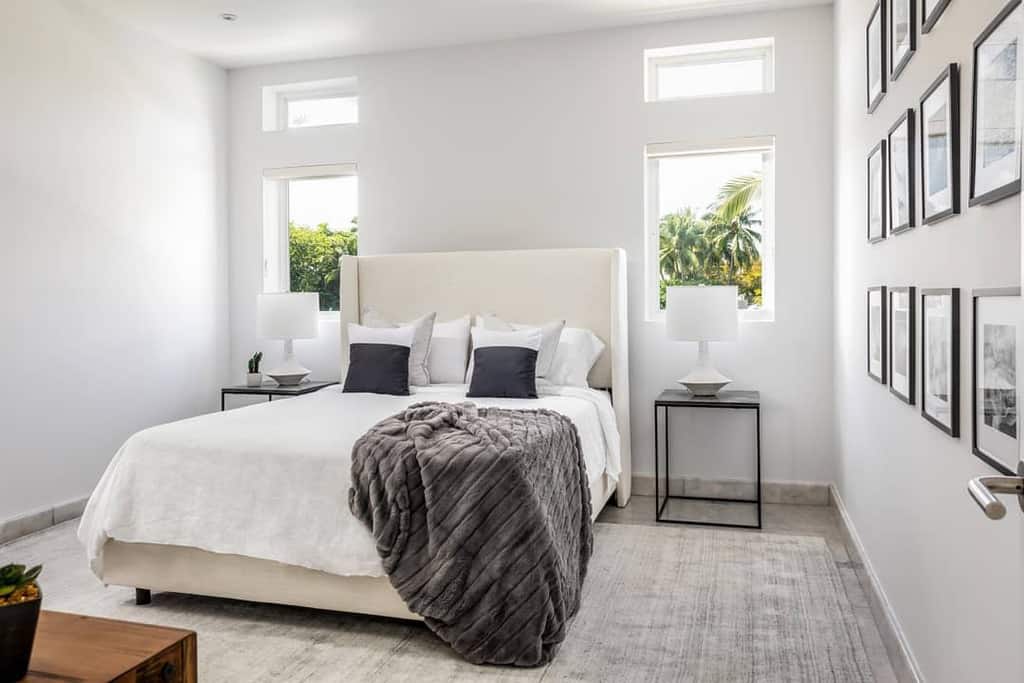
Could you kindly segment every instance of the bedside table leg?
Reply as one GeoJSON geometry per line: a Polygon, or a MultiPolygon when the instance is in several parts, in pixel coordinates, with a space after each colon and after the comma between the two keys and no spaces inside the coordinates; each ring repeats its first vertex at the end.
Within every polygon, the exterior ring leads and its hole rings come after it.
{"type": "Polygon", "coordinates": [[[151,603],[151,591],[147,589],[136,588],[136,605],[146,605],[151,603]]]}

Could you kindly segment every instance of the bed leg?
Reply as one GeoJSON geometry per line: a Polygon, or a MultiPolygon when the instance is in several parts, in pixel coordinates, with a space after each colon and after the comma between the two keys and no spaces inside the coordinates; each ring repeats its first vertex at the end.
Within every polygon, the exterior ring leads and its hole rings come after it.
{"type": "Polygon", "coordinates": [[[151,603],[151,591],[147,589],[136,588],[136,605],[146,605],[151,603]]]}

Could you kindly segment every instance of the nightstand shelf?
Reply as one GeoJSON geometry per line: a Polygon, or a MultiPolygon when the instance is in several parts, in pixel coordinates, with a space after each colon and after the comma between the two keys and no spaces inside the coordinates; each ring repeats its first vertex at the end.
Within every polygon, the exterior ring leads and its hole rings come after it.
{"type": "Polygon", "coordinates": [[[274,397],[295,397],[315,392],[326,387],[338,384],[338,381],[307,381],[299,384],[286,386],[273,384],[265,384],[255,387],[251,387],[247,385],[235,385],[221,388],[221,411],[225,411],[225,395],[264,395],[268,397],[268,402],[272,401],[274,397]]]}
{"type": "Polygon", "coordinates": [[[762,525],[760,404],[760,396],[758,391],[722,391],[713,397],[699,397],[682,390],[666,390],[655,400],[654,409],[655,451],[655,485],[656,521],[661,522],[703,524],[701,525],[760,529],[762,525]],[[669,432],[669,411],[673,408],[713,408],[735,410],[746,410],[754,412],[756,441],[755,457],[756,477],[754,498],[736,498],[678,495],[670,493],[669,465],[670,461],[669,432]],[[677,504],[672,501],[693,501],[689,507],[727,504],[739,506],[754,506],[753,523],[739,521],[743,514],[730,510],[731,521],[712,521],[684,516],[677,509],[687,507],[686,503],[677,504]],[[664,450],[664,466],[661,465],[664,450]],[[663,471],[664,481],[660,478],[663,471]]]}

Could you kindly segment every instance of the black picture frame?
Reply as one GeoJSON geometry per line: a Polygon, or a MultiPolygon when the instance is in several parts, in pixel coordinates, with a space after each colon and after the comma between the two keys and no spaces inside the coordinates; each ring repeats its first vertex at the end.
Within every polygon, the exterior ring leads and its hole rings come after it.
{"type": "Polygon", "coordinates": [[[867,109],[870,114],[875,110],[884,97],[887,91],[887,69],[886,48],[887,26],[884,0],[877,0],[869,16],[865,32],[866,58],[866,93],[867,109]],[[871,62],[872,40],[871,35],[876,19],[878,23],[878,41],[879,77],[880,87],[877,95],[872,98],[871,62]]]}
{"type": "Polygon", "coordinates": [[[960,438],[960,288],[930,288],[921,290],[920,299],[920,329],[921,385],[920,400],[921,414],[923,418],[948,435],[954,438],[960,438]],[[951,321],[948,347],[950,351],[950,371],[951,383],[948,401],[950,416],[948,425],[928,412],[928,330],[926,298],[932,296],[950,297],[951,321]]]}
{"type": "Polygon", "coordinates": [[[918,141],[921,169],[920,191],[921,195],[922,224],[926,225],[935,223],[960,214],[960,110],[959,65],[951,62],[932,83],[921,97],[919,103],[919,118],[918,141]],[[950,161],[950,207],[928,214],[928,202],[929,172],[926,155],[928,125],[926,119],[926,103],[933,94],[941,88],[944,84],[948,84],[949,120],[946,136],[948,140],[950,161]]]}
{"type": "Polygon", "coordinates": [[[917,0],[888,0],[889,5],[888,18],[888,58],[890,66],[890,81],[896,81],[916,51],[917,43],[916,4],[917,0]],[[908,35],[909,43],[907,53],[897,60],[895,53],[896,48],[895,31],[896,25],[894,13],[898,6],[906,6],[909,31],[908,35]]]}
{"type": "Polygon", "coordinates": [[[866,226],[867,232],[867,239],[869,243],[876,243],[885,240],[888,233],[888,189],[887,178],[888,170],[886,141],[882,140],[872,148],[867,157],[867,222],[866,226]],[[872,193],[873,189],[872,166],[872,161],[876,155],[879,155],[879,164],[881,185],[880,190],[880,234],[872,235],[872,193]]]}
{"type": "MultiPolygon", "coordinates": [[[[979,49],[985,42],[1021,4],[1021,0],[1011,0],[988,25],[974,42],[972,50],[972,101],[969,182],[969,206],[990,204],[1021,193],[1021,170],[1019,161],[1021,156],[1021,139],[1016,140],[1017,147],[1016,154],[1018,160],[1017,179],[979,194],[976,190],[977,172],[978,114],[978,77],[979,73],[978,56],[979,49]]],[[[1013,119],[1015,125],[1018,120],[1021,112],[1015,112],[1013,119]]],[[[1014,90],[1013,97],[1016,106],[1016,90],[1014,90]]],[[[1018,50],[1022,47],[1019,41],[1018,50]]]]}
{"type": "Polygon", "coordinates": [[[889,130],[887,136],[887,168],[888,180],[887,197],[889,234],[896,235],[916,227],[915,187],[915,143],[916,133],[915,128],[916,114],[913,108],[908,108],[889,130]],[[898,204],[895,196],[893,179],[893,165],[897,160],[897,156],[893,151],[892,136],[904,124],[907,128],[907,156],[906,160],[907,170],[906,191],[907,221],[897,224],[893,215],[894,207],[898,204]]]}
{"type": "Polygon", "coordinates": [[[887,291],[887,327],[888,331],[887,342],[887,366],[889,388],[892,394],[909,405],[914,405],[916,393],[915,358],[916,354],[915,337],[916,317],[915,310],[916,287],[911,286],[903,287],[889,287],[887,291]],[[905,294],[908,298],[908,310],[906,347],[908,352],[907,383],[907,393],[901,392],[893,383],[895,375],[893,368],[895,357],[893,346],[896,340],[896,326],[893,320],[893,316],[895,312],[894,297],[899,294],[905,294]]]}
{"type": "Polygon", "coordinates": [[[866,354],[867,370],[868,376],[883,385],[887,384],[887,301],[887,286],[874,286],[867,289],[866,309],[867,335],[866,354]],[[875,375],[871,370],[871,352],[872,348],[871,331],[871,298],[873,292],[880,292],[880,344],[880,375],[875,375]]]}
{"type": "Polygon", "coordinates": [[[922,0],[921,6],[922,24],[921,33],[925,34],[929,33],[941,17],[951,0],[922,0]],[[932,3],[932,7],[929,11],[928,5],[932,3]]]}
{"type": "Polygon", "coordinates": [[[978,330],[978,320],[977,307],[979,298],[1020,296],[1021,287],[1008,287],[1006,288],[976,289],[972,291],[971,356],[971,368],[972,372],[971,397],[972,453],[992,468],[1005,475],[1015,476],[1017,472],[979,447],[978,442],[978,435],[977,412],[979,370],[977,360],[978,330]]]}

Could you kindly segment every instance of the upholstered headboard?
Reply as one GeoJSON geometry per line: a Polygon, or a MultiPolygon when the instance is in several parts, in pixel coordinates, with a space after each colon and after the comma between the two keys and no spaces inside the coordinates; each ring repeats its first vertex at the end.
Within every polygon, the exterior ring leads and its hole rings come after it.
{"type": "Polygon", "coordinates": [[[541,324],[554,319],[565,319],[568,326],[591,329],[607,346],[588,377],[591,386],[611,389],[622,445],[623,470],[617,492],[620,506],[629,499],[630,464],[629,431],[628,330],[625,253],[619,249],[551,249],[547,250],[479,251],[341,257],[341,336],[342,378],[347,371],[348,357],[347,323],[359,321],[362,307],[371,306],[383,316],[395,320],[409,320],[429,311],[437,311],[438,320],[447,320],[470,314],[493,313],[509,321],[541,324]]]}

